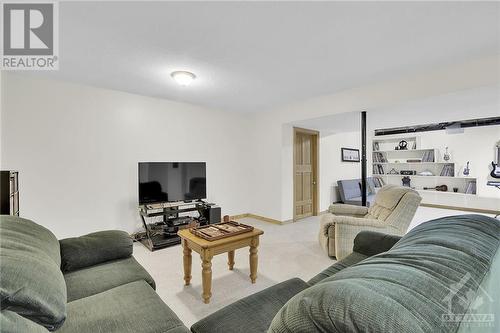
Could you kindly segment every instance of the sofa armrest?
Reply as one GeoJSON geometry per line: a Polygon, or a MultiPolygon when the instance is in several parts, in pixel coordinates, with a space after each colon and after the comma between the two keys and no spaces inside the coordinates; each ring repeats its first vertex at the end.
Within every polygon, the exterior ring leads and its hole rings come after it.
{"type": "MultiPolygon", "coordinates": [[[[367,220],[371,223],[353,223],[356,221],[341,221],[340,223],[336,223],[332,236],[335,241],[335,251],[337,259],[340,260],[353,251],[355,238],[360,232],[365,231],[380,232],[390,234],[400,234],[399,230],[390,225],[385,224],[377,220],[367,220]]],[[[350,217],[351,220],[364,220],[350,217]]],[[[332,234],[332,229],[328,231],[332,234]]]]}
{"type": "Polygon", "coordinates": [[[106,262],[107,261],[130,257],[133,251],[133,242],[130,236],[125,231],[109,230],[89,234],[79,237],[60,240],[61,258],[61,268],[63,272],[68,272],[106,262]]]}
{"type": "Polygon", "coordinates": [[[194,333],[228,333],[232,332],[253,333],[262,333],[267,331],[274,317],[285,304],[294,296],[300,292],[311,286],[299,278],[293,278],[282,282],[239,300],[211,314],[193,325],[190,330],[194,333]]]}
{"type": "Polygon", "coordinates": [[[369,207],[346,204],[332,204],[329,208],[329,212],[336,215],[358,216],[363,216],[367,214],[368,212],[368,208],[369,207]]]}
{"type": "Polygon", "coordinates": [[[361,231],[355,236],[354,242],[353,251],[359,253],[363,254],[367,256],[372,256],[390,250],[401,238],[400,236],[392,235],[379,232],[369,231],[361,231]]]}

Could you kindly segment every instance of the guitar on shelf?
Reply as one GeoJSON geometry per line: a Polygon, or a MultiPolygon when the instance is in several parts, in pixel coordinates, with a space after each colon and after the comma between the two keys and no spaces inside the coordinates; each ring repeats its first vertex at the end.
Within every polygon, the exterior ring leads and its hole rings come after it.
{"type": "Polygon", "coordinates": [[[492,162],[492,170],[490,174],[492,178],[500,178],[500,142],[496,144],[495,151],[496,159],[497,163],[492,162]]]}
{"type": "Polygon", "coordinates": [[[468,176],[470,174],[470,170],[469,165],[470,162],[467,162],[467,164],[463,171],[464,176],[468,176]]]}
{"type": "Polygon", "coordinates": [[[422,189],[427,190],[434,190],[438,191],[447,192],[448,190],[448,189],[447,185],[440,185],[438,186],[430,188],[432,187],[425,187],[422,189]]]}
{"type": "Polygon", "coordinates": [[[491,177],[496,178],[500,178],[500,165],[493,162],[492,163],[492,169],[491,174],[490,172],[491,177]]]}

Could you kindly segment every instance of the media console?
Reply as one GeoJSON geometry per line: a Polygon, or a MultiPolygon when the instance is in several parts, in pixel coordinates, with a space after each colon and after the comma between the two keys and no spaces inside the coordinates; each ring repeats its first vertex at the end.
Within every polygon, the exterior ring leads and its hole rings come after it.
{"type": "Polygon", "coordinates": [[[176,202],[170,203],[148,204],[139,206],[139,211],[145,231],[144,237],[139,240],[151,251],[178,244],[180,244],[180,238],[177,234],[178,230],[193,226],[204,225],[221,222],[221,209],[213,204],[199,200],[191,202],[176,202]],[[199,212],[197,217],[179,215],[191,212],[199,212]],[[161,217],[160,221],[157,220],[161,217]]]}

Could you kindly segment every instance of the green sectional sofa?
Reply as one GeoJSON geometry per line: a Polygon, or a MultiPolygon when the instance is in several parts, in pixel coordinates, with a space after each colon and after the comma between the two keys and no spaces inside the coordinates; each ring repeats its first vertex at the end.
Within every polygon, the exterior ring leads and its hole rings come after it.
{"type": "Polygon", "coordinates": [[[127,233],[119,231],[103,231],[76,238],[65,239],[60,241],[47,229],[29,220],[8,216],[0,216],[0,295],[1,299],[0,330],[3,333],[47,332],[54,331],[65,333],[81,332],[96,333],[126,333],[130,332],[159,333],[180,333],[189,331],[178,318],[159,297],[156,293],[154,280],[147,272],[132,256],[132,241],[127,233]]]}
{"type": "Polygon", "coordinates": [[[401,238],[372,232],[360,232],[354,240],[354,252],[306,282],[296,278],[286,281],[240,300],[214,313],[194,324],[190,329],[195,333],[293,333],[326,332],[332,333],[363,332],[408,333],[466,333],[500,333],[500,220],[478,215],[462,215],[442,218],[421,224],[401,238]]]}
{"type": "MultiPolygon", "coordinates": [[[[199,321],[190,328],[192,333],[307,333],[311,332],[458,333],[499,333],[500,326],[500,220],[480,215],[462,215],[442,218],[421,224],[402,237],[367,231],[359,233],[354,240],[353,253],[322,271],[307,282],[297,278],[288,280],[237,301],[199,321]]],[[[7,333],[47,331],[97,333],[111,332],[170,333],[190,332],[154,292],[154,281],[132,256],[132,242],[124,232],[109,231],[58,241],[50,231],[28,220],[1,216],[0,225],[0,286],[1,306],[0,331],[7,333]]]]}

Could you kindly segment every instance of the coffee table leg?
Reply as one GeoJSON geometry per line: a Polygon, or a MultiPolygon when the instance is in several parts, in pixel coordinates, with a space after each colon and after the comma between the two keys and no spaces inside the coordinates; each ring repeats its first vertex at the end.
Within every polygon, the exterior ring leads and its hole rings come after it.
{"type": "Polygon", "coordinates": [[[229,270],[233,270],[233,268],[235,263],[234,259],[235,253],[235,251],[229,251],[228,254],[228,262],[229,270]]]}
{"type": "Polygon", "coordinates": [[[212,264],[211,262],[212,258],[212,257],[210,252],[205,250],[206,251],[203,251],[201,256],[202,262],[202,284],[203,290],[202,297],[205,304],[207,304],[210,302],[211,294],[212,270],[211,268],[212,264]]]}
{"type": "Polygon", "coordinates": [[[183,257],[184,271],[184,275],[185,285],[189,285],[191,280],[192,258],[192,250],[190,249],[186,240],[183,240],[183,257]]]}
{"type": "Polygon", "coordinates": [[[258,237],[254,237],[251,242],[250,249],[250,254],[249,258],[250,264],[250,274],[251,282],[254,283],[256,282],[257,274],[258,260],[258,256],[257,252],[258,252],[257,248],[259,243],[259,241],[258,237]]]}

